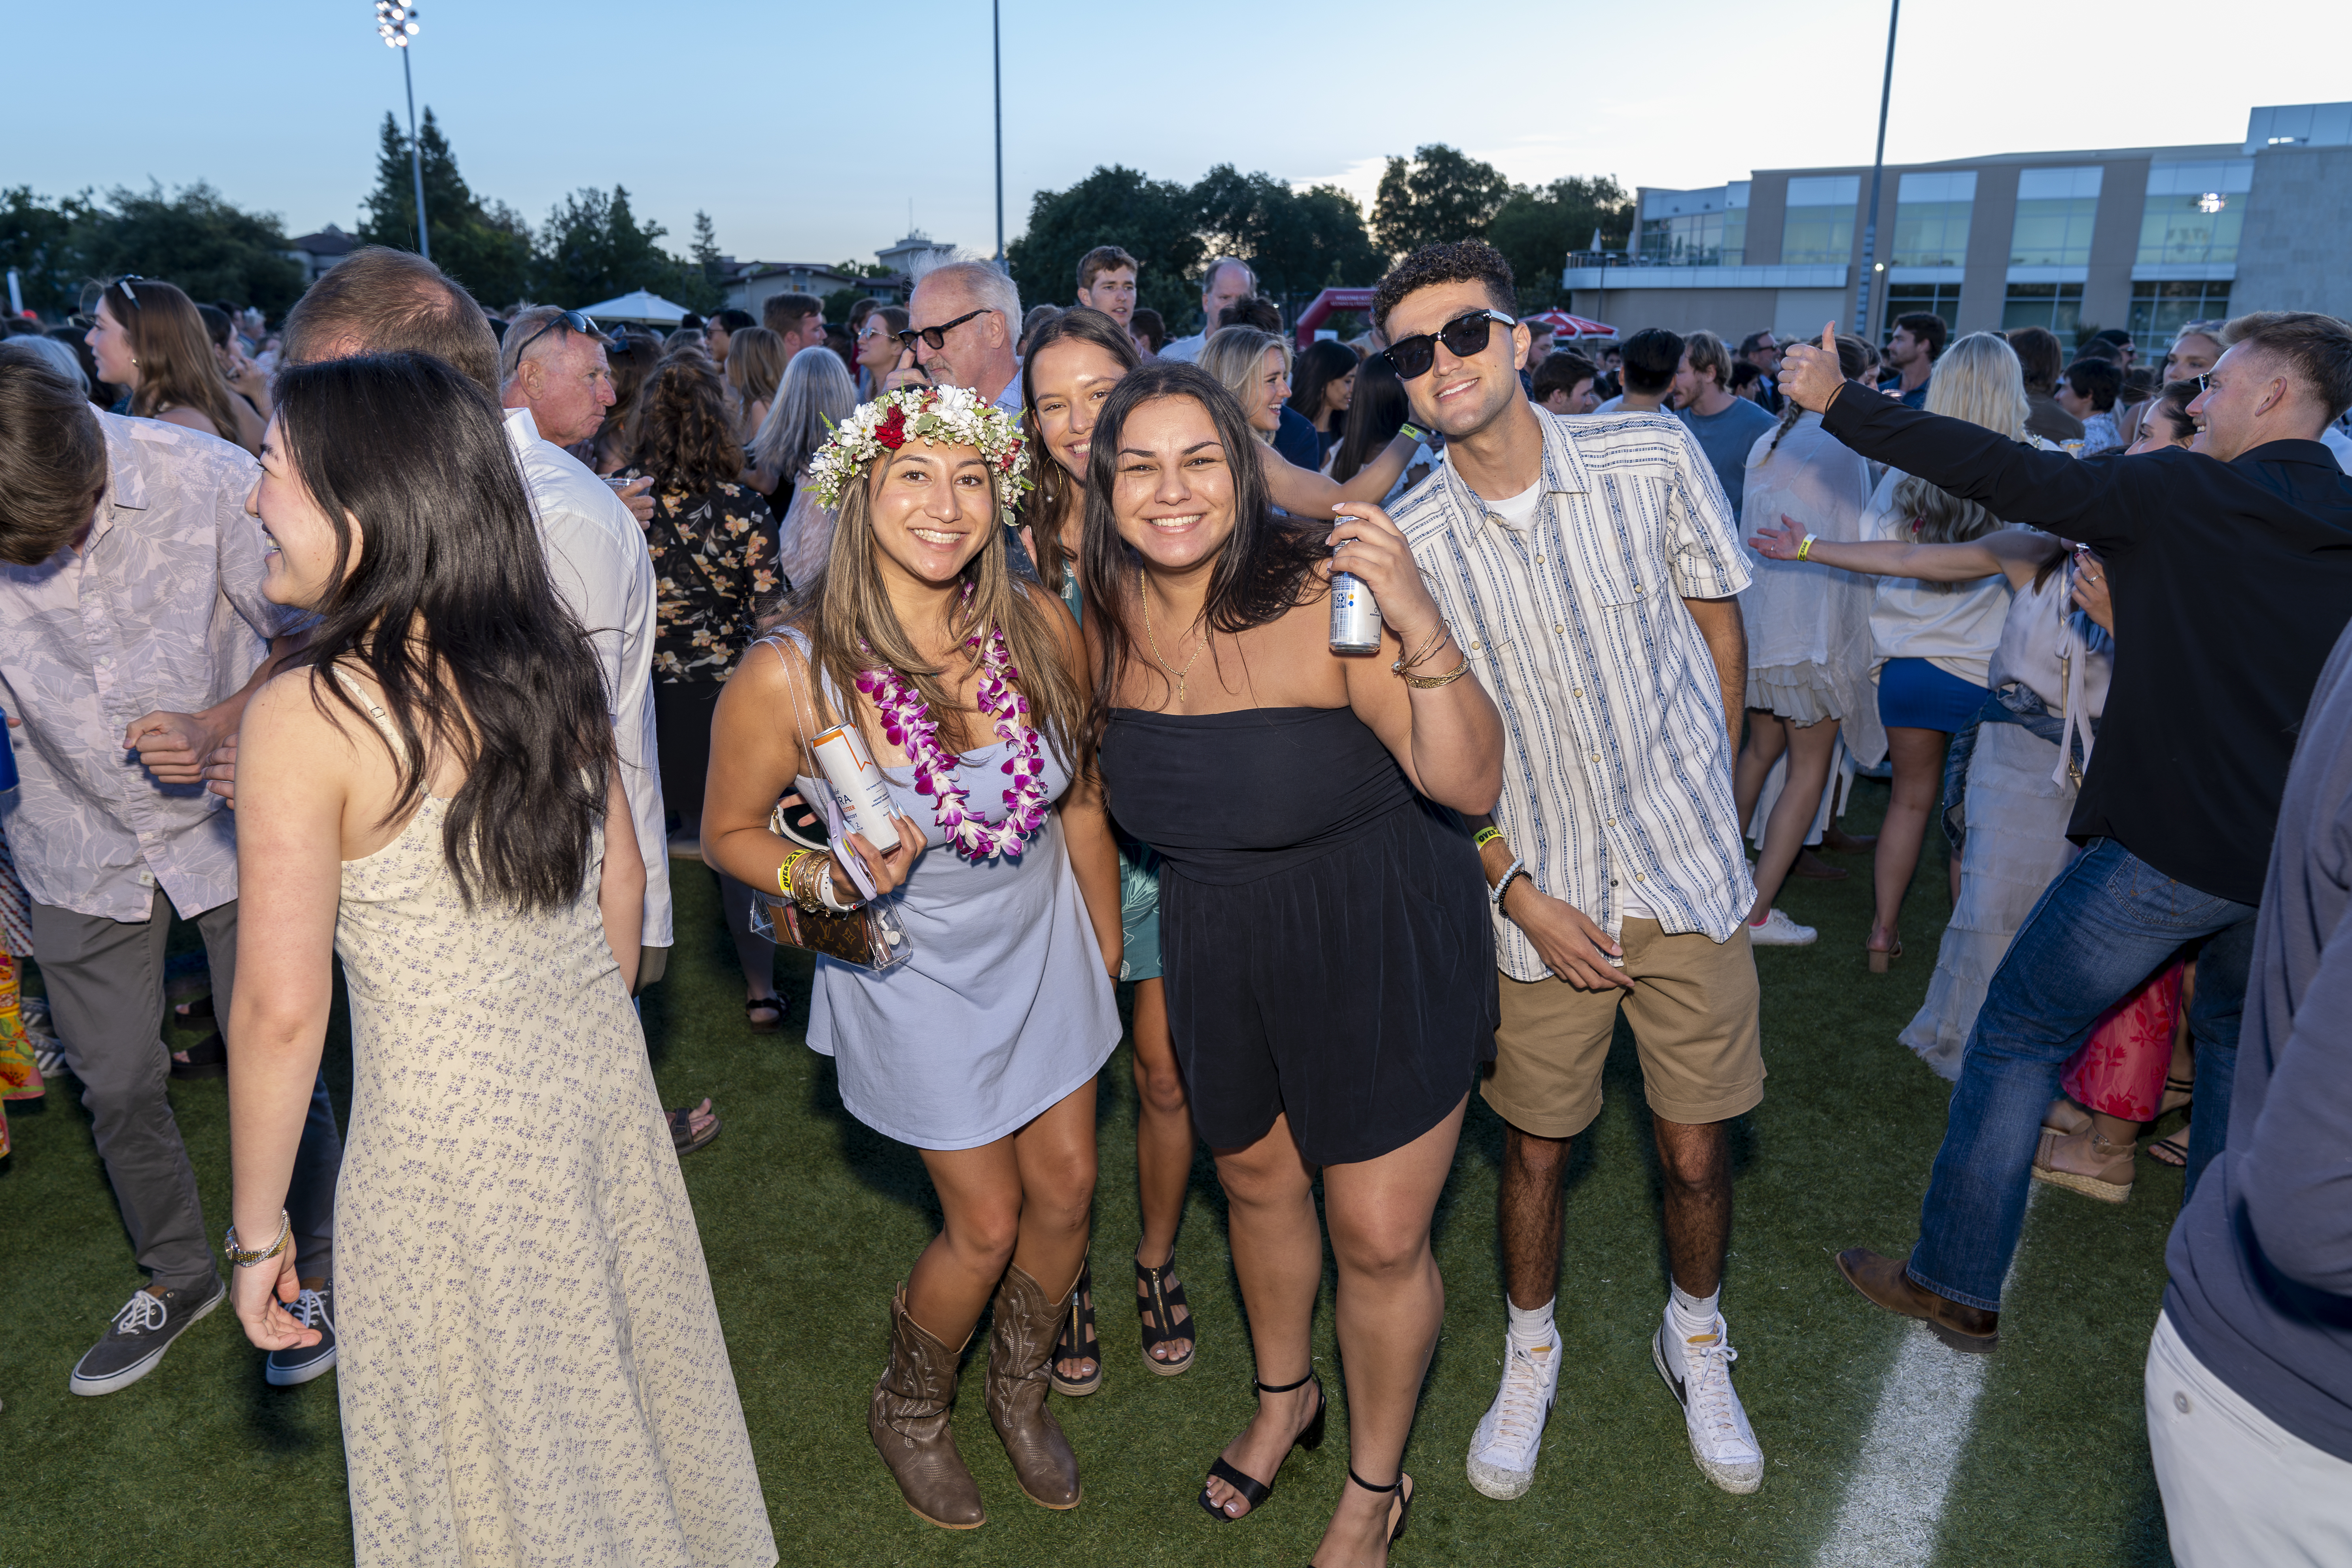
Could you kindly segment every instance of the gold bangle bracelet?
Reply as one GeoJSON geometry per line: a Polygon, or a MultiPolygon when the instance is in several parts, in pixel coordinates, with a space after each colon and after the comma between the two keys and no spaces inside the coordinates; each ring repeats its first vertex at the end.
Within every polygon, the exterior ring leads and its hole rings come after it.
{"type": "Polygon", "coordinates": [[[1406,675],[1402,678],[1410,688],[1419,690],[1435,689],[1448,685],[1458,679],[1470,669],[1470,661],[1465,654],[1459,664],[1444,674],[1430,677],[1406,675]]]}
{"type": "Polygon", "coordinates": [[[1441,618],[1438,628],[1418,651],[1402,655],[1391,664],[1391,672],[1401,676],[1424,660],[1440,647],[1450,635],[1450,626],[1441,618]]]}

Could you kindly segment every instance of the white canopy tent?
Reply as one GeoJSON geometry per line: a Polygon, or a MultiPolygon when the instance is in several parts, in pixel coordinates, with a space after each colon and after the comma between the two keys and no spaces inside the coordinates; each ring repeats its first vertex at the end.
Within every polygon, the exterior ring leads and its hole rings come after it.
{"type": "Polygon", "coordinates": [[[640,288],[628,294],[586,307],[583,312],[601,324],[608,321],[677,326],[688,312],[685,308],[640,288]]]}

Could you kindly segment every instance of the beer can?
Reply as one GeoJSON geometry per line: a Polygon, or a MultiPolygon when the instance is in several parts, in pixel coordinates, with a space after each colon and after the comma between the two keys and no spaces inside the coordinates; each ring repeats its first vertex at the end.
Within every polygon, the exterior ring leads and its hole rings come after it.
{"type": "Polygon", "coordinates": [[[812,743],[812,749],[845,820],[878,851],[887,853],[898,847],[900,841],[887,785],[859,730],[845,723],[822,731],[812,743]]]}
{"type": "Polygon", "coordinates": [[[1332,652],[1355,654],[1378,652],[1381,645],[1382,629],[1381,614],[1375,597],[1362,581],[1350,574],[1337,571],[1329,577],[1330,608],[1329,647],[1332,652]]]}

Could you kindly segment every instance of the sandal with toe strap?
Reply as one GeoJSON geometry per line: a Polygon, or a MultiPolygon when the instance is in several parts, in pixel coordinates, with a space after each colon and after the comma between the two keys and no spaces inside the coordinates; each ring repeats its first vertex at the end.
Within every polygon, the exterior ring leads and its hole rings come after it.
{"type": "Polygon", "coordinates": [[[2189,1157],[2190,1127],[2185,1124],[2172,1134],[2150,1142],[2147,1151],[2159,1163],[2177,1169],[2185,1169],[2189,1157]]]}
{"type": "Polygon", "coordinates": [[[1198,1349],[1182,1283],[1168,1280],[1176,1265],[1171,1247],[1167,1261],[1155,1268],[1135,1262],[1142,1355],[1150,1370],[1160,1376],[1176,1376],[1191,1369],[1198,1349]],[[1186,1347],[1182,1356],[1160,1359],[1151,1354],[1153,1348],[1181,1341],[1186,1347]],[[1185,1313],[1181,1322],[1172,1315],[1180,1310],[1185,1313]]]}
{"type": "MultiPolygon", "coordinates": [[[[1255,1383],[1255,1390],[1267,1394],[1292,1392],[1313,1382],[1318,1396],[1314,1415],[1294,1438],[1291,1447],[1312,1452],[1319,1447],[1325,1435],[1328,1402],[1318,1377],[1311,1373],[1289,1384],[1275,1385],[1255,1383]]],[[[1211,1464],[1210,1479],[1221,1480],[1239,1493],[1253,1513],[1269,1498],[1275,1482],[1271,1479],[1262,1482],[1242,1472],[1221,1457],[1211,1464]]],[[[1222,1522],[1231,1522],[1246,1515],[1230,1515],[1218,1506],[1204,1485],[1196,1500],[1204,1510],[1222,1522]]]]}
{"type": "Polygon", "coordinates": [[[1055,1390],[1068,1396],[1087,1396],[1101,1388],[1104,1373],[1091,1289],[1091,1260],[1083,1265],[1049,1364],[1049,1378],[1055,1390]],[[1080,1379],[1067,1377],[1060,1369],[1066,1362],[1092,1361],[1095,1368],[1089,1376],[1080,1379]]]}
{"type": "MultiPolygon", "coordinates": [[[[1391,1545],[1405,1534],[1415,1490],[1410,1476],[1401,1472],[1397,1481],[1385,1487],[1374,1485],[1364,1480],[1349,1467],[1347,1479],[1353,1484],[1368,1492],[1395,1494],[1400,1500],[1397,1516],[1387,1538],[1391,1545]]],[[[1307,1568],[1317,1568],[1310,1559],[1307,1568]]]]}

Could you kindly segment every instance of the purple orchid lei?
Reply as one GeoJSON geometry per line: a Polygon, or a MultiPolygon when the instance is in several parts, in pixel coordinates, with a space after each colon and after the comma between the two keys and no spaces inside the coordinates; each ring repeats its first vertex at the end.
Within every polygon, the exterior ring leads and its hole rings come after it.
{"type": "Polygon", "coordinates": [[[992,626],[984,637],[977,633],[966,639],[966,647],[982,648],[981,672],[975,693],[975,707],[990,717],[997,735],[1013,748],[1000,770],[1013,778],[1003,795],[1006,816],[993,825],[968,807],[966,793],[952,781],[957,759],[943,750],[927,704],[900,672],[890,667],[869,668],[859,676],[856,684],[877,706],[887,739],[905,751],[912,764],[916,792],[935,798],[935,819],[958,854],[976,864],[999,855],[1017,859],[1027,837],[1040,827],[1050,804],[1042,777],[1042,745],[1037,731],[1026,722],[1029,706],[1013,685],[1020,679],[1001,629],[992,626]]]}

